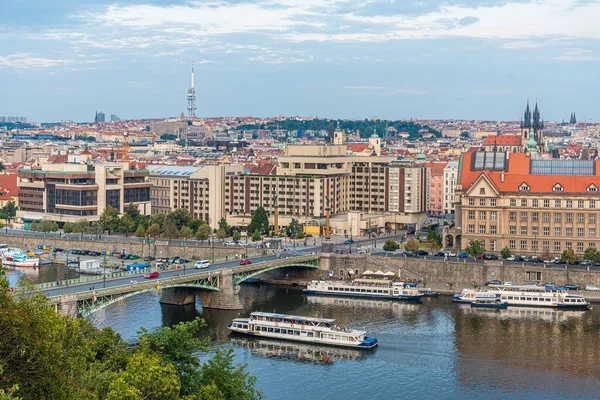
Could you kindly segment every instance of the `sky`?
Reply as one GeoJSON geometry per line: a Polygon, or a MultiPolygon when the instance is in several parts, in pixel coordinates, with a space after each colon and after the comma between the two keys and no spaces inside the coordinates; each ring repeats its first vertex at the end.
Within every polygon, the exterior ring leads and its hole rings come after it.
{"type": "Polygon", "coordinates": [[[538,101],[543,119],[559,121],[576,111],[579,120],[588,117],[594,122],[600,121],[597,98],[600,91],[600,1],[588,0],[228,0],[51,0],[0,0],[0,115],[27,116],[29,121],[47,122],[63,120],[92,121],[97,109],[127,119],[177,116],[186,109],[186,96],[190,83],[191,62],[195,62],[198,117],[300,115],[304,116],[358,119],[376,117],[390,119],[466,119],[519,120],[528,99],[538,101]]]}

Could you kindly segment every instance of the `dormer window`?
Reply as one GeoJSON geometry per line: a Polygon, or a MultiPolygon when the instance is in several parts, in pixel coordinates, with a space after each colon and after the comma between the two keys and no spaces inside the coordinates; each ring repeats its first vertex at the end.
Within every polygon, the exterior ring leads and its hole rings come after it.
{"type": "Polygon", "coordinates": [[[485,195],[486,193],[486,192],[485,188],[480,188],[480,195],[485,195]]]}
{"type": "Polygon", "coordinates": [[[558,183],[553,187],[553,191],[558,192],[563,192],[564,190],[563,186],[558,183]]]}
{"type": "Polygon", "coordinates": [[[591,185],[587,188],[587,192],[598,192],[598,188],[593,184],[591,185]]]}
{"type": "Polygon", "coordinates": [[[519,191],[530,191],[530,188],[527,183],[523,182],[519,187],[519,191]]]}

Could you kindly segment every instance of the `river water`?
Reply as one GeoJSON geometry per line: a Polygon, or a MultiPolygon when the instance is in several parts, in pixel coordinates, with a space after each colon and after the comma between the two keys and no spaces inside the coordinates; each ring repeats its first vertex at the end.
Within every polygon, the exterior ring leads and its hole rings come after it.
{"type": "Polygon", "coordinates": [[[440,398],[499,399],[508,398],[529,399],[600,398],[600,307],[587,311],[562,311],[527,308],[514,308],[506,310],[473,310],[469,306],[452,304],[450,297],[426,299],[419,305],[392,301],[306,296],[297,288],[260,285],[243,285],[240,293],[245,308],[241,311],[203,310],[199,304],[182,307],[158,304],[158,294],[146,293],[126,299],[100,311],[90,317],[97,327],[111,326],[127,340],[133,340],[141,327],[152,329],[202,316],[209,324],[202,334],[214,338],[212,347],[234,348],[237,362],[247,364],[249,372],[257,377],[259,388],[268,399],[419,399],[440,398]],[[228,336],[226,325],[237,316],[245,316],[255,310],[331,318],[335,318],[337,324],[366,329],[379,340],[379,347],[373,351],[360,351],[228,336]]]}

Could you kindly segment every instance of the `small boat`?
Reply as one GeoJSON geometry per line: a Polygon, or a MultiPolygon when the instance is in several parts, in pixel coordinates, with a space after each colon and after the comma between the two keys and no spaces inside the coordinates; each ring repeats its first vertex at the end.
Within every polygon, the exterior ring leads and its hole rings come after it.
{"type": "Polygon", "coordinates": [[[483,294],[475,297],[475,299],[470,303],[471,307],[480,308],[506,309],[508,307],[508,303],[505,300],[504,303],[499,295],[487,294],[483,294]]]}
{"type": "Polygon", "coordinates": [[[34,257],[30,257],[21,250],[16,248],[8,248],[7,245],[0,245],[0,257],[2,261],[2,265],[9,267],[31,268],[35,268],[39,267],[39,259],[34,257]]]}
{"type": "Polygon", "coordinates": [[[227,326],[230,331],[250,336],[316,344],[361,349],[372,349],[379,344],[376,338],[367,336],[367,332],[346,327],[340,327],[334,324],[334,319],[319,318],[260,312],[252,312],[249,318],[236,318],[227,326]]]}

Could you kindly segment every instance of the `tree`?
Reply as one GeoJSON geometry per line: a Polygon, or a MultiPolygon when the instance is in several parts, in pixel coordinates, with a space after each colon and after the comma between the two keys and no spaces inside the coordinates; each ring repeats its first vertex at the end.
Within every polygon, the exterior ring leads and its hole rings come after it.
{"type": "Polygon", "coordinates": [[[578,257],[575,253],[573,249],[567,249],[562,252],[561,257],[561,262],[570,264],[574,264],[578,262],[578,257]]]}
{"type": "Polygon", "coordinates": [[[441,247],[442,243],[442,238],[437,227],[431,226],[429,226],[427,235],[426,240],[431,243],[435,243],[439,246],[441,247]]]}
{"type": "Polygon", "coordinates": [[[73,229],[74,227],[73,223],[69,222],[65,222],[65,223],[63,226],[63,231],[66,235],[67,234],[73,233],[73,229]]]}
{"type": "Polygon", "coordinates": [[[95,221],[90,224],[89,225],[87,231],[90,234],[95,235],[98,237],[103,231],[99,221],[95,221]]]}
{"type": "Polygon", "coordinates": [[[140,224],[137,228],[135,232],[135,236],[139,238],[144,238],[146,235],[146,229],[144,229],[144,226],[140,224]]]}
{"type": "Polygon", "coordinates": [[[286,228],[286,235],[289,237],[296,237],[298,234],[302,229],[302,227],[298,221],[294,218],[292,218],[289,224],[286,228]]]}
{"type": "Polygon", "coordinates": [[[142,215],[138,208],[135,204],[131,203],[130,203],[126,209],[124,215],[128,215],[131,219],[131,220],[135,222],[136,226],[141,225],[146,229],[148,225],[148,221],[145,215],[142,215]]]}
{"type": "Polygon", "coordinates": [[[257,228],[252,234],[251,239],[255,242],[261,241],[262,239],[260,231],[257,228]]]}
{"type": "Polygon", "coordinates": [[[135,220],[131,218],[129,214],[125,214],[120,218],[118,227],[120,232],[123,233],[128,237],[129,233],[131,233],[135,231],[136,227],[137,224],[135,220]]]}
{"type": "Polygon", "coordinates": [[[158,225],[161,230],[163,226],[166,218],[166,214],[152,214],[150,218],[150,225],[156,224],[158,225]]]}
{"type": "Polygon", "coordinates": [[[263,207],[259,207],[255,210],[251,221],[247,228],[246,232],[253,232],[257,230],[257,229],[261,232],[269,232],[270,228],[268,217],[266,211],[263,207]]]}
{"type": "Polygon", "coordinates": [[[485,248],[480,240],[471,240],[465,250],[468,254],[475,258],[477,258],[485,253],[486,249],[485,248]]]}
{"type": "Polygon", "coordinates": [[[222,229],[218,229],[216,233],[217,238],[224,240],[227,236],[227,234],[225,230],[221,228],[222,229]]]}
{"type": "Polygon", "coordinates": [[[588,247],[585,251],[583,257],[586,260],[588,260],[594,263],[599,263],[600,261],[600,252],[594,247],[588,247]]]}
{"type": "Polygon", "coordinates": [[[241,239],[241,233],[238,231],[234,231],[233,236],[233,240],[236,241],[240,241],[241,239]]]}
{"type": "Polygon", "coordinates": [[[112,231],[116,231],[119,227],[119,211],[108,204],[101,215],[100,218],[100,224],[103,231],[107,231],[109,235],[112,231]]]}
{"type": "Polygon", "coordinates": [[[420,243],[416,239],[412,238],[408,240],[404,247],[406,251],[416,252],[420,247],[420,243]]]}
{"type": "Polygon", "coordinates": [[[188,210],[183,208],[179,208],[171,212],[166,216],[166,220],[170,220],[175,223],[178,229],[180,229],[185,226],[188,226],[192,220],[192,218],[188,210]]]}
{"type": "Polygon", "coordinates": [[[385,251],[394,251],[399,249],[399,245],[395,240],[391,239],[387,239],[384,244],[383,249],[385,251]]]}
{"type": "Polygon", "coordinates": [[[227,237],[230,235],[231,229],[227,222],[225,218],[224,217],[220,219],[218,223],[219,229],[224,231],[226,233],[227,237]]]}
{"type": "Polygon", "coordinates": [[[238,366],[234,366],[233,361],[234,357],[233,352],[233,348],[224,351],[217,349],[213,358],[205,363],[202,367],[202,372],[201,383],[203,387],[215,384],[225,399],[244,399],[251,400],[263,398],[262,393],[256,389],[256,378],[250,375],[245,371],[246,365],[238,366]]]}
{"type": "Polygon", "coordinates": [[[200,219],[195,219],[191,220],[188,226],[192,231],[195,234],[200,226],[202,222],[200,219]]]}
{"type": "Polygon", "coordinates": [[[175,400],[179,399],[180,385],[175,367],[171,364],[161,365],[161,360],[156,354],[136,352],[129,360],[126,368],[124,372],[120,374],[118,378],[110,384],[107,400],[132,400],[134,399],[175,400]]]}
{"type": "Polygon", "coordinates": [[[58,232],[59,228],[57,223],[55,222],[53,222],[51,226],[51,232],[58,232]]]}
{"type": "MultiPolygon", "coordinates": [[[[159,236],[161,231],[160,227],[157,223],[153,223],[147,230],[146,233],[148,237],[153,239],[154,241],[154,257],[156,257],[156,240],[159,236]]],[[[150,254],[150,243],[148,243],[148,251],[150,254]]]]}
{"type": "Polygon", "coordinates": [[[89,225],[89,220],[83,218],[79,220],[74,224],[73,232],[75,233],[79,233],[81,234],[81,238],[83,238],[83,234],[86,233],[89,225]]]}
{"type": "Polygon", "coordinates": [[[203,222],[199,227],[196,233],[196,239],[201,241],[202,242],[203,242],[208,239],[210,234],[211,230],[209,226],[206,222],[203,222]]]}
{"type": "Polygon", "coordinates": [[[171,219],[167,219],[164,224],[163,227],[162,232],[167,239],[171,240],[174,238],[178,237],[179,233],[179,229],[175,222],[171,219]]]}
{"type": "Polygon", "coordinates": [[[20,208],[16,206],[16,205],[15,201],[10,201],[1,209],[3,214],[4,214],[9,221],[9,222],[16,217],[17,210],[20,208]]]}
{"type": "Polygon", "coordinates": [[[183,227],[182,227],[179,233],[179,237],[185,241],[187,242],[188,239],[193,236],[193,232],[192,231],[189,227],[185,226],[183,227]]]}
{"type": "Polygon", "coordinates": [[[508,259],[511,255],[512,254],[510,249],[508,247],[504,247],[501,251],[501,257],[504,259],[508,259]]]}

